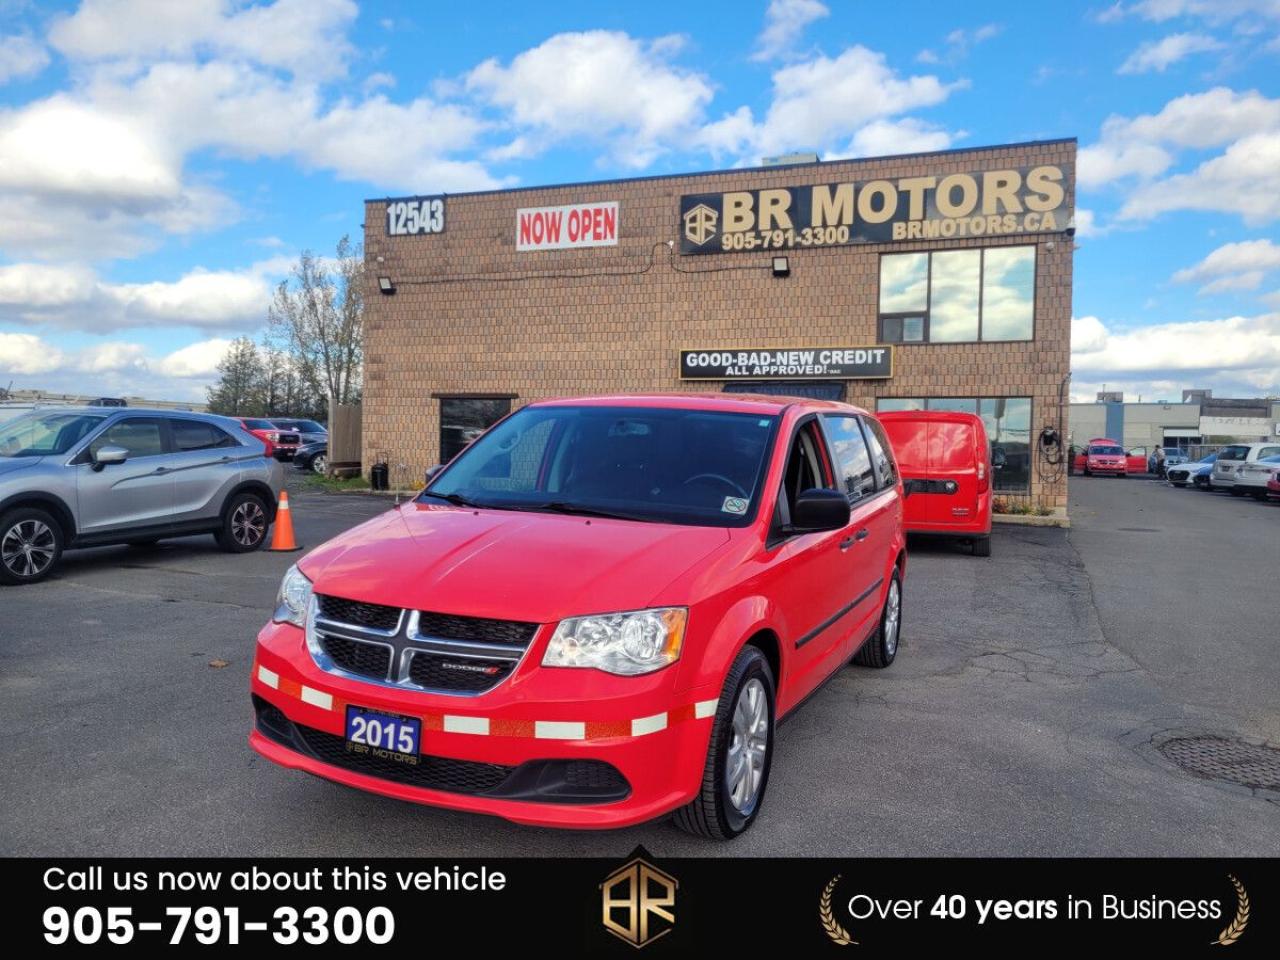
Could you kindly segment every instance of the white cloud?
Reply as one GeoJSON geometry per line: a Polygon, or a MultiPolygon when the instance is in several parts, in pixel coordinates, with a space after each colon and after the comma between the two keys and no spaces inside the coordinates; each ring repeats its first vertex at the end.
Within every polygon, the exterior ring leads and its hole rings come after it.
{"type": "Polygon", "coordinates": [[[1269,271],[1280,270],[1280,246],[1268,238],[1226,244],[1217,248],[1195,265],[1178,271],[1171,277],[1175,283],[1197,283],[1202,285],[1198,292],[1204,295],[1254,290],[1259,287],[1269,271]]]}
{"type": "Polygon", "coordinates": [[[1002,25],[995,23],[988,23],[973,29],[957,28],[948,33],[944,40],[944,46],[940,52],[933,49],[925,49],[920,51],[916,58],[918,62],[933,65],[944,63],[954,64],[966,57],[975,46],[997,36],[1003,29],[1002,25]]]}
{"type": "Polygon", "coordinates": [[[505,65],[495,58],[485,61],[465,76],[466,91],[509,115],[511,124],[528,135],[528,143],[541,147],[568,140],[607,146],[615,160],[631,167],[644,167],[670,146],[683,143],[698,126],[714,91],[710,81],[703,75],[676,66],[669,61],[683,43],[679,37],[664,37],[648,43],[618,31],[595,31],[559,34],[518,55],[505,65]]]}
{"type": "Polygon", "coordinates": [[[206,387],[216,379],[218,364],[232,341],[216,338],[198,341],[168,353],[158,353],[136,342],[110,341],[79,349],[65,349],[35,334],[0,332],[0,378],[7,384],[11,379],[18,389],[39,389],[53,393],[96,393],[197,402],[204,401],[206,387]]]}
{"type": "Polygon", "coordinates": [[[0,36],[0,85],[13,80],[27,79],[38,74],[48,65],[50,58],[46,48],[25,33],[6,36],[0,36]]]}
{"type": "Polygon", "coordinates": [[[1225,45],[1211,36],[1194,33],[1180,33],[1167,36],[1157,41],[1145,41],[1124,61],[1117,71],[1121,74],[1140,74],[1153,71],[1163,72],[1170,66],[1196,53],[1209,52],[1222,49],[1225,45]]]}
{"type": "Polygon", "coordinates": [[[84,0],[75,13],[55,20],[49,34],[52,45],[69,58],[88,61],[103,60],[190,58],[200,54],[249,61],[307,77],[320,78],[342,75],[352,50],[344,35],[359,11],[352,0],[277,0],[271,4],[248,6],[226,0],[84,0]]]}
{"type": "Polygon", "coordinates": [[[1136,143],[1110,142],[1104,141],[1079,149],[1077,161],[1077,178],[1081,187],[1090,188],[1101,186],[1116,180],[1134,176],[1146,179],[1154,177],[1165,171],[1173,162],[1173,156],[1163,148],[1153,143],[1136,143]]]}
{"type": "Polygon", "coordinates": [[[1273,19],[1280,19],[1280,0],[1142,0],[1126,7],[1118,3],[1109,11],[1110,19],[1117,19],[1121,16],[1133,14],[1152,22],[1162,22],[1181,17],[1203,18],[1211,23],[1226,23],[1243,16],[1256,15],[1273,19]]]}
{"type": "Polygon", "coordinates": [[[1106,381],[1110,389],[1124,389],[1154,395],[1153,383],[1173,384],[1188,388],[1199,386],[1222,387],[1223,394],[1280,393],[1280,313],[1269,313],[1251,317],[1237,316],[1212,320],[1172,322],[1127,329],[1113,329],[1095,316],[1077,317],[1072,320],[1072,354],[1073,390],[1080,391],[1083,385],[1106,381]]]}
{"type": "MultiPolygon", "coordinates": [[[[742,107],[705,127],[699,140],[714,153],[732,153],[758,156],[804,149],[831,150],[853,138],[869,123],[940,103],[964,83],[945,84],[933,75],[902,77],[886,63],[885,55],[856,44],[833,58],[820,54],[808,61],[783,67],[773,74],[772,102],[763,118],[757,122],[749,107],[742,107]]],[[[900,124],[898,135],[910,129],[900,124]]],[[[875,139],[875,130],[867,138],[875,139]]]]}
{"type": "Polygon", "coordinates": [[[1174,175],[1139,188],[1125,202],[1118,215],[1120,219],[1150,219],[1166,212],[1178,210],[1195,210],[1238,214],[1246,224],[1259,225],[1280,218],[1280,131],[1245,136],[1232,144],[1223,154],[1202,163],[1189,173],[1174,175]]]}
{"type": "Polygon", "coordinates": [[[870,122],[857,131],[845,150],[824,154],[824,159],[841,159],[847,157],[871,157],[945,150],[952,146],[956,136],[944,129],[916,118],[908,117],[897,120],[880,119],[870,122]]]}
{"type": "Polygon", "coordinates": [[[127,328],[164,327],[191,327],[210,330],[244,330],[263,325],[274,280],[288,269],[289,258],[278,257],[242,270],[194,270],[171,282],[106,283],[85,267],[22,263],[0,266],[0,321],[100,333],[127,328]]]}
{"type": "Polygon", "coordinates": [[[829,9],[817,0],[770,0],[766,13],[764,28],[758,38],[752,59],[760,61],[773,60],[793,53],[795,45],[809,24],[829,15],[829,9]]]}

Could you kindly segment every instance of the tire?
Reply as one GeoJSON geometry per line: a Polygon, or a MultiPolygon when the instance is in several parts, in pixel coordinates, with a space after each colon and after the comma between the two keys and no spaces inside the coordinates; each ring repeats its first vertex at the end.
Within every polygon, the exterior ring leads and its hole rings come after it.
{"type": "Polygon", "coordinates": [[[1239,490],[1234,486],[1228,489],[1229,494],[1234,497],[1238,497],[1243,495],[1243,491],[1239,490]]]}
{"type": "Polygon", "coordinates": [[[681,830],[707,839],[728,840],[748,830],[758,814],[766,791],[774,744],[775,706],[774,677],[765,655],[755,646],[746,646],[739,653],[728,673],[716,711],[699,793],[689,804],[675,811],[672,822],[681,830]],[[763,735],[764,744],[759,768],[752,767],[746,779],[755,778],[754,791],[748,795],[749,785],[742,790],[743,802],[736,801],[731,793],[727,775],[735,741],[741,743],[743,722],[755,715],[755,740],[763,735]],[[751,703],[761,703],[764,717],[750,712],[751,703]],[[740,700],[746,713],[735,723],[740,700]]]}
{"type": "Polygon", "coordinates": [[[888,667],[895,659],[899,644],[901,620],[901,581],[898,569],[895,565],[890,581],[878,628],[856,653],[852,661],[857,665],[880,669],[888,667]]]}
{"type": "Polygon", "coordinates": [[[322,453],[312,458],[310,464],[310,468],[315,474],[324,476],[327,469],[327,455],[322,453]]]}
{"type": "Polygon", "coordinates": [[[220,529],[214,534],[216,542],[224,551],[232,553],[245,553],[258,550],[265,544],[268,523],[266,506],[260,495],[254,493],[242,492],[231,497],[224,506],[220,529]]]}
{"type": "Polygon", "coordinates": [[[991,553],[990,536],[982,536],[974,539],[972,545],[972,554],[976,557],[990,557],[991,553]]]}
{"type": "Polygon", "coordinates": [[[45,510],[34,507],[18,507],[0,515],[0,584],[23,585],[36,583],[46,578],[57,567],[64,545],[64,534],[58,521],[45,510]]]}
{"type": "Polygon", "coordinates": [[[1253,498],[1258,501],[1265,501],[1267,498],[1267,494],[1264,488],[1263,490],[1252,491],[1250,492],[1253,498]]]}

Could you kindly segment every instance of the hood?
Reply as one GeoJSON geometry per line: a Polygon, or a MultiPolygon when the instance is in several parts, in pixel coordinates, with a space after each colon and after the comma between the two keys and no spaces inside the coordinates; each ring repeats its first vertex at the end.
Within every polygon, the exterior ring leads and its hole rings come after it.
{"type": "Polygon", "coordinates": [[[36,456],[38,457],[0,457],[0,477],[4,477],[16,471],[34,466],[40,463],[45,458],[36,456]]]}
{"type": "Polygon", "coordinates": [[[467,509],[411,502],[349,531],[311,552],[300,565],[318,591],[369,602],[464,615],[545,623],[579,614],[645,608],[661,590],[729,539],[728,529],[624,521],[555,514],[467,509]]]}

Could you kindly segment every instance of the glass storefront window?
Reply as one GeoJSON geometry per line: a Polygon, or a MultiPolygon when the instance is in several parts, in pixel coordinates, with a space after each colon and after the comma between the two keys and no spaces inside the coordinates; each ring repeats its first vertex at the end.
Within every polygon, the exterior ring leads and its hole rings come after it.
{"type": "Polygon", "coordinates": [[[440,463],[447,463],[492,425],[510,412],[511,402],[508,398],[449,397],[441,398],[440,443],[440,463]]]}
{"type": "Polygon", "coordinates": [[[879,335],[881,342],[894,343],[1011,341],[1034,339],[1036,247],[1015,246],[882,255],[880,259],[879,335]]]}
{"type": "Polygon", "coordinates": [[[982,417],[991,450],[991,462],[994,491],[1010,493],[1025,493],[1029,491],[1031,471],[1031,398],[1008,397],[1004,398],[879,398],[875,406],[878,412],[906,410],[943,410],[975,413],[982,417]]]}
{"type": "Polygon", "coordinates": [[[1032,339],[1034,319],[1035,250],[1028,246],[985,250],[983,266],[982,318],[982,339],[988,341],[1032,339]]]}
{"type": "Polygon", "coordinates": [[[978,340],[979,326],[979,298],[981,267],[981,250],[962,250],[933,253],[930,280],[929,338],[931,342],[972,342],[978,340]]]}

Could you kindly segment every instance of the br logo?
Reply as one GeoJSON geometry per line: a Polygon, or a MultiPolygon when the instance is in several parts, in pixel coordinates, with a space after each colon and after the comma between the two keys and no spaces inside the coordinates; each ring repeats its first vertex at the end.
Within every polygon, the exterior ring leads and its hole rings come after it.
{"type": "Polygon", "coordinates": [[[641,948],[670,933],[676,923],[674,909],[678,881],[638,856],[611,873],[601,885],[602,923],[606,930],[635,947],[641,948]]]}
{"type": "Polygon", "coordinates": [[[696,245],[703,245],[716,234],[719,213],[708,205],[700,203],[685,212],[683,216],[685,237],[692,243],[696,245]]]}

